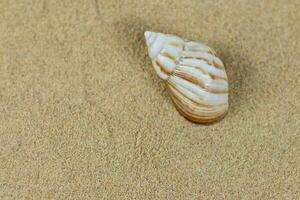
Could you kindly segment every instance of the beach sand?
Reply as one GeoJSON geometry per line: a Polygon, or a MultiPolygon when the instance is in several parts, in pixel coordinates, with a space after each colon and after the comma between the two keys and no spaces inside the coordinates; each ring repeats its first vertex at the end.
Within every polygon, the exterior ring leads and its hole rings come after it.
{"type": "Polygon", "coordinates": [[[52,0],[29,0],[19,1],[1,0],[0,7],[0,199],[181,199],[297,199],[300,195],[300,69],[300,1],[294,0],[263,1],[259,0],[200,0],[154,0],[150,1],[128,0],[121,1],[115,0],[52,0]],[[162,81],[155,73],[148,56],[144,36],[146,30],[175,34],[187,39],[201,41],[214,49],[225,64],[230,86],[229,112],[223,120],[212,125],[200,125],[189,122],[176,111],[162,81]]]}

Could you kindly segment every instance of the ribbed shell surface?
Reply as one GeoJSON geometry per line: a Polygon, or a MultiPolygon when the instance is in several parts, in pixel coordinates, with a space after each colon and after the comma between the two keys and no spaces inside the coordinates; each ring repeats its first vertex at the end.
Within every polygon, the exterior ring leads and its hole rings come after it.
{"type": "Polygon", "coordinates": [[[183,116],[192,121],[198,123],[209,123],[214,122],[222,118],[226,113],[228,109],[228,84],[227,77],[224,66],[221,60],[215,55],[214,51],[207,46],[198,42],[186,41],[176,36],[150,32],[146,32],[145,34],[148,47],[149,55],[151,57],[153,65],[157,73],[162,79],[166,81],[167,88],[173,102],[178,110],[183,116]]]}

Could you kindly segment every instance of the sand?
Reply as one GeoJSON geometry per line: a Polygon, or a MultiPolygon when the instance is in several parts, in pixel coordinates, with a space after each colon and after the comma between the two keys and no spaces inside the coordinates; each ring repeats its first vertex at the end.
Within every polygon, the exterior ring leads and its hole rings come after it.
{"type": "Polygon", "coordinates": [[[300,69],[300,1],[294,0],[216,0],[212,1],[204,0],[153,0],[149,1],[129,0],[124,1],[112,0],[26,0],[22,1],[0,0],[0,199],[202,199],[300,199],[300,69]],[[162,81],[157,77],[148,57],[143,33],[147,30],[172,33],[191,40],[198,40],[214,48],[225,64],[230,84],[230,108],[227,116],[220,122],[207,126],[190,123],[176,111],[162,81]]]}

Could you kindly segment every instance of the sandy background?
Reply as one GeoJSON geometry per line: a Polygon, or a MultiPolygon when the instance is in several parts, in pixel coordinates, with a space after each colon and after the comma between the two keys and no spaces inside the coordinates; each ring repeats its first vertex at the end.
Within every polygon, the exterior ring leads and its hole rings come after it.
{"type": "Polygon", "coordinates": [[[217,1],[199,0],[156,0],[148,1],[88,0],[84,1],[66,0],[0,0],[0,199],[217,199],[299,199],[300,195],[300,46],[300,0],[221,0],[217,1]],[[230,109],[226,118],[219,123],[209,126],[196,125],[182,118],[173,106],[162,82],[156,75],[148,57],[143,34],[144,30],[150,30],[176,34],[186,38],[201,41],[214,48],[225,64],[230,82],[230,109]]]}

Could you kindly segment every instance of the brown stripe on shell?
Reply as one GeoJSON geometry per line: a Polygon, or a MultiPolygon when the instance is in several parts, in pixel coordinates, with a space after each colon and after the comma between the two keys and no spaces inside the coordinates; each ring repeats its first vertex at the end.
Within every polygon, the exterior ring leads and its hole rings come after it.
{"type": "Polygon", "coordinates": [[[171,72],[167,70],[166,69],[157,59],[155,62],[155,63],[160,69],[162,72],[168,75],[169,75],[173,72],[171,72]]]}
{"type": "Polygon", "coordinates": [[[161,55],[166,57],[170,59],[175,62],[176,62],[176,57],[175,57],[167,52],[162,52],[161,55]]]}
{"type": "Polygon", "coordinates": [[[179,99],[175,96],[171,94],[171,92],[169,92],[170,94],[170,96],[176,108],[179,112],[182,115],[186,118],[193,122],[198,123],[204,123],[204,124],[208,123],[212,123],[217,121],[221,119],[225,116],[227,112],[227,108],[219,111],[220,112],[214,113],[210,113],[210,115],[202,115],[199,111],[199,113],[194,112],[195,110],[188,108],[182,104],[179,99]]]}
{"type": "Polygon", "coordinates": [[[212,115],[209,117],[204,117],[200,115],[192,114],[188,111],[185,108],[185,107],[178,102],[176,101],[178,100],[171,95],[170,95],[173,102],[175,106],[175,107],[181,115],[192,122],[197,123],[206,124],[210,124],[219,121],[225,117],[227,113],[227,110],[219,113],[218,115],[212,115]]]}
{"type": "Polygon", "coordinates": [[[228,90],[217,90],[208,88],[202,81],[198,79],[194,76],[191,75],[187,73],[181,72],[177,70],[175,70],[174,75],[175,75],[183,79],[200,87],[204,90],[210,93],[217,94],[224,94],[228,93],[228,90]]]}
{"type": "Polygon", "coordinates": [[[208,50],[200,49],[196,46],[190,47],[188,47],[184,46],[184,50],[192,51],[193,52],[197,52],[208,53],[212,55],[216,56],[216,52],[210,48],[208,46],[209,49],[208,50]]]}
{"type": "Polygon", "coordinates": [[[224,70],[224,68],[223,64],[221,64],[217,63],[214,59],[213,63],[216,68],[224,70]]]}
{"type": "MultiPolygon", "coordinates": [[[[185,94],[179,90],[178,90],[172,85],[173,84],[169,82],[167,83],[167,87],[170,91],[171,89],[173,94],[174,95],[176,96],[174,91],[178,91],[176,92],[178,93],[184,97],[184,98],[189,99],[189,101],[196,105],[198,105],[205,108],[210,109],[214,107],[213,105],[210,105],[198,102],[192,99],[191,99],[185,94]]],[[[181,98],[179,98],[177,94],[177,98],[179,99],[183,99],[181,98]]],[[[186,89],[190,91],[190,90],[186,88],[186,89]]],[[[198,96],[198,95],[194,93],[194,94],[198,96]]],[[[199,96],[199,100],[201,100],[200,98],[199,96]]],[[[193,91],[190,92],[193,93],[193,91]]]]}
{"type": "Polygon", "coordinates": [[[185,56],[181,58],[186,59],[194,59],[206,62],[207,64],[212,65],[212,62],[206,58],[194,56],[185,56]]]}
{"type": "Polygon", "coordinates": [[[189,50],[188,51],[196,52],[209,53],[211,52],[209,51],[203,50],[195,48],[184,48],[185,51],[189,50]]]}
{"type": "Polygon", "coordinates": [[[176,108],[179,112],[182,115],[186,118],[193,122],[197,123],[201,123],[206,124],[215,122],[221,120],[226,114],[228,109],[228,105],[223,105],[223,109],[217,112],[211,112],[210,115],[206,115],[205,117],[204,113],[195,113],[195,109],[190,108],[186,106],[184,106],[183,102],[172,92],[168,85],[167,84],[168,91],[173,102],[176,108]]]}
{"type": "Polygon", "coordinates": [[[169,44],[169,45],[179,48],[183,47],[183,44],[175,42],[171,42],[167,44],[169,44]]]}
{"type": "Polygon", "coordinates": [[[207,58],[196,56],[184,56],[181,58],[186,59],[194,59],[206,62],[208,65],[216,67],[218,69],[224,70],[224,69],[223,65],[216,63],[213,59],[212,61],[207,59],[207,58]]]}
{"type": "Polygon", "coordinates": [[[193,65],[183,64],[185,65],[181,64],[179,65],[185,67],[190,67],[195,69],[196,70],[200,71],[201,72],[205,75],[211,76],[210,75],[207,71],[206,71],[201,68],[197,67],[193,65]]]}
{"type": "Polygon", "coordinates": [[[181,66],[191,67],[202,72],[203,74],[208,75],[211,79],[216,80],[223,80],[227,81],[227,78],[225,77],[220,77],[206,71],[200,67],[195,66],[186,64],[183,65],[182,63],[181,66]]]}
{"type": "MultiPolygon", "coordinates": [[[[187,99],[191,102],[189,104],[193,103],[194,105],[194,107],[199,107],[199,106],[203,108],[210,109],[210,110],[221,107],[223,107],[227,104],[223,104],[211,105],[199,102],[189,98],[188,96],[181,91],[177,89],[174,87],[172,82],[170,81],[168,81],[166,85],[169,90],[172,90],[173,94],[178,97],[178,99],[184,99],[179,97],[179,95],[174,94],[177,93],[179,94],[186,99],[187,99]]],[[[196,96],[198,96],[200,101],[202,100],[199,95],[195,93],[191,90],[187,88],[184,87],[184,88],[192,93],[196,96]]]]}
{"type": "Polygon", "coordinates": [[[228,77],[220,77],[210,73],[211,78],[214,80],[219,80],[228,81],[227,78],[228,77]]]}
{"type": "Polygon", "coordinates": [[[208,49],[204,50],[206,49],[201,49],[198,47],[197,46],[191,47],[184,46],[184,51],[200,52],[205,53],[211,53],[209,54],[216,55],[210,50],[212,49],[208,49]]]}
{"type": "Polygon", "coordinates": [[[215,56],[216,56],[216,52],[212,49],[210,49],[209,52],[211,54],[215,56]]]}

